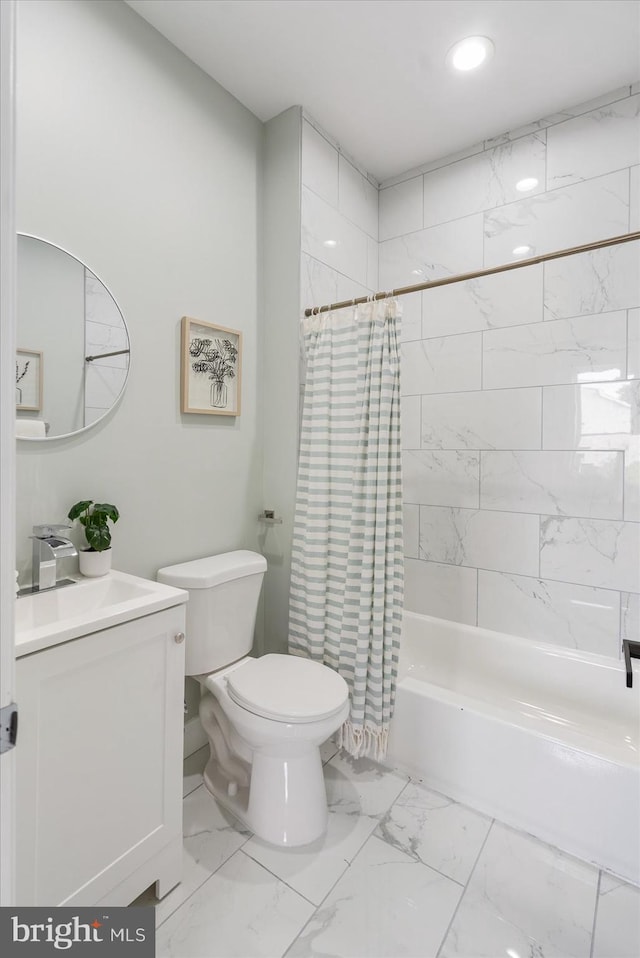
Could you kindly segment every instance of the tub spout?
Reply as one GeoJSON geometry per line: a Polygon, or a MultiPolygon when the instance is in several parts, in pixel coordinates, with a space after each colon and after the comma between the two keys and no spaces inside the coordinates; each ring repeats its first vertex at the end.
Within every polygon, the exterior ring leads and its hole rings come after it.
{"type": "Polygon", "coordinates": [[[633,682],[633,675],[631,663],[631,658],[636,658],[640,659],[640,641],[623,640],[623,648],[626,671],[626,686],[631,689],[633,682]]]}

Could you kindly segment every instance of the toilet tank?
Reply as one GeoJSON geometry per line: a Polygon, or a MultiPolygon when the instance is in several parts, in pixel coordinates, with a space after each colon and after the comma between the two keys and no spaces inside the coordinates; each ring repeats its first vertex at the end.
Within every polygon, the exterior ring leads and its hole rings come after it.
{"type": "Polygon", "coordinates": [[[248,654],[252,648],[258,601],[267,563],[263,556],[250,551],[240,550],[182,563],[160,569],[157,576],[159,582],[187,590],[189,594],[186,612],[185,675],[195,675],[213,672],[248,654]]]}

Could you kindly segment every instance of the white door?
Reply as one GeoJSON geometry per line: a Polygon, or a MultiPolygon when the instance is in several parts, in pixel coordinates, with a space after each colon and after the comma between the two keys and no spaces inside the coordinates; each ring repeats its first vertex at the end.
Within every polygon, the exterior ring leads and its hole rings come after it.
{"type": "MultiPolygon", "coordinates": [[[[0,709],[14,702],[15,686],[14,649],[15,556],[15,412],[14,368],[15,358],[15,297],[16,241],[14,204],[15,108],[14,62],[15,54],[15,0],[0,0],[0,709]]],[[[15,877],[15,853],[14,842],[15,748],[0,754],[0,907],[14,902],[15,877]]]]}

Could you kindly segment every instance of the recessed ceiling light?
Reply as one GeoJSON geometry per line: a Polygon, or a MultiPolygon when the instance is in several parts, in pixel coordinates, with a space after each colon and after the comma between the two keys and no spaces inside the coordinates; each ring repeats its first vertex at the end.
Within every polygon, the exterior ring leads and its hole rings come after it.
{"type": "Polygon", "coordinates": [[[323,246],[331,248],[338,246],[338,241],[333,239],[328,239],[323,242],[323,246]]]}
{"type": "Polygon", "coordinates": [[[516,189],[521,192],[528,192],[536,188],[539,182],[537,178],[533,177],[527,177],[520,180],[516,183],[516,189]]]}
{"type": "Polygon", "coordinates": [[[534,248],[529,245],[522,245],[514,248],[512,252],[514,256],[526,256],[534,252],[534,248]]]}
{"type": "Polygon", "coordinates": [[[478,67],[492,56],[495,47],[489,38],[480,36],[466,38],[456,43],[449,51],[446,59],[450,66],[459,71],[466,72],[478,67]]]}

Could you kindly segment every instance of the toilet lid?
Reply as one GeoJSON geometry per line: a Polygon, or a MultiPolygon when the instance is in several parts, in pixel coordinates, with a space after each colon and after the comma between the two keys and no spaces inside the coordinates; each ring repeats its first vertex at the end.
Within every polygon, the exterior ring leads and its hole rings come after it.
{"type": "Polygon", "coordinates": [[[239,705],[258,715],[278,721],[294,723],[310,722],[329,717],[341,709],[348,698],[348,687],[344,679],[336,672],[318,662],[286,654],[269,654],[253,659],[227,675],[227,689],[231,698],[239,705]]]}

